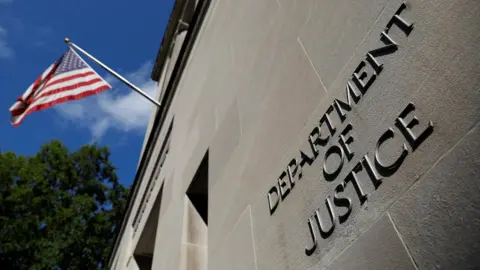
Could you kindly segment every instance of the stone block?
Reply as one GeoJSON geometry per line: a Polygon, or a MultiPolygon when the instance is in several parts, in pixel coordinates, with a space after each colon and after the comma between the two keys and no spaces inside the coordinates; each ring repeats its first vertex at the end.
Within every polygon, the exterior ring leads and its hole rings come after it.
{"type": "Polygon", "coordinates": [[[225,235],[221,242],[220,247],[214,251],[209,251],[209,265],[208,269],[215,270],[231,269],[232,270],[256,270],[256,262],[255,249],[253,241],[253,233],[251,224],[250,211],[248,206],[243,213],[239,217],[235,225],[230,232],[225,235]]]}
{"type": "Polygon", "coordinates": [[[248,140],[243,140],[237,148],[235,148],[229,161],[225,163],[224,167],[222,171],[214,185],[210,187],[209,192],[209,250],[214,251],[217,247],[218,242],[224,238],[223,228],[225,224],[233,224],[226,221],[227,217],[232,218],[229,214],[237,196],[239,195],[239,187],[242,181],[242,175],[247,161],[250,157],[251,144],[248,143],[248,140]]]}
{"type": "Polygon", "coordinates": [[[390,210],[392,217],[404,239],[420,269],[474,269],[480,267],[480,214],[480,196],[480,186],[478,182],[480,178],[480,129],[478,125],[469,132],[444,156],[440,158],[432,168],[423,175],[421,179],[396,202],[390,210]]]}
{"type": "Polygon", "coordinates": [[[180,168],[182,182],[184,191],[188,188],[198,168],[210,145],[212,139],[215,133],[215,126],[214,107],[206,107],[201,111],[197,112],[197,118],[191,132],[194,133],[192,141],[186,141],[182,153],[186,161],[184,168],[180,168]]]}
{"type": "Polygon", "coordinates": [[[327,268],[332,270],[336,269],[341,270],[361,270],[363,269],[367,270],[402,269],[417,269],[414,264],[408,252],[389,217],[388,213],[385,214],[347,248],[327,268]]]}
{"type": "Polygon", "coordinates": [[[305,6],[304,1],[294,1],[295,4],[309,10],[309,14],[308,19],[299,33],[299,37],[319,74],[328,90],[333,82],[349,59],[353,54],[358,46],[369,32],[372,26],[380,15],[388,2],[387,0],[377,0],[371,1],[363,0],[359,1],[349,0],[326,0],[322,1],[306,1],[310,4],[305,6]]]}
{"type": "MultiPolygon", "coordinates": [[[[261,238],[255,240],[257,244],[259,269],[268,269],[273,265],[279,269],[293,265],[297,268],[314,267],[326,267],[353,241],[376,220],[433,165],[438,158],[480,120],[479,92],[471,89],[478,89],[478,55],[473,52],[478,40],[478,34],[471,29],[478,19],[474,15],[475,8],[461,16],[461,9],[466,7],[464,2],[460,3],[461,8],[446,1],[439,1],[434,5],[430,2],[410,1],[404,17],[415,22],[415,28],[407,38],[400,30],[391,32],[401,46],[395,55],[381,57],[384,68],[372,85],[343,122],[333,117],[337,130],[332,141],[319,151],[319,157],[312,166],[306,166],[303,170],[304,178],[297,183],[284,203],[280,204],[274,216],[269,216],[266,196],[267,188],[252,206],[254,225],[261,238]],[[307,220],[319,206],[324,208],[324,201],[327,195],[333,195],[334,188],[367,152],[371,160],[378,139],[389,127],[395,131],[395,138],[379,150],[388,163],[398,156],[401,144],[407,143],[409,154],[396,173],[386,178],[376,191],[367,175],[359,175],[360,183],[369,197],[362,206],[354,190],[350,188],[345,192],[352,200],[353,211],[345,224],[338,225],[332,235],[319,243],[321,247],[310,257],[304,257],[304,248],[308,235],[307,220]],[[346,162],[338,177],[332,182],[325,181],[322,171],[324,153],[338,139],[338,135],[348,123],[352,124],[354,141],[351,146],[355,154],[351,162],[346,162]],[[417,134],[424,130],[429,120],[433,121],[434,131],[414,152],[395,124],[395,119],[411,101],[417,106],[415,112],[420,122],[413,130],[417,134]],[[455,17],[463,17],[459,22],[470,31],[449,32],[462,42],[462,46],[453,54],[447,53],[454,45],[454,39],[441,30],[455,17]],[[427,50],[433,45],[443,49],[438,51],[427,50]]],[[[384,9],[367,35],[328,92],[299,134],[298,142],[288,150],[277,169],[278,174],[283,170],[291,159],[299,156],[298,149],[309,150],[308,135],[335,98],[344,98],[346,81],[350,79],[354,70],[368,51],[381,45],[379,35],[400,5],[399,1],[391,1],[384,9]]],[[[275,176],[271,175],[271,184],[275,184],[275,176]]]]}
{"type": "Polygon", "coordinates": [[[208,227],[203,220],[197,211],[197,210],[190,200],[186,196],[185,201],[185,206],[183,222],[183,228],[182,243],[192,244],[199,246],[208,246],[208,227]]]}
{"type": "MultiPolygon", "coordinates": [[[[264,194],[265,190],[271,182],[277,176],[274,170],[291,143],[298,135],[298,130],[301,130],[307,120],[325,94],[320,82],[306,56],[297,40],[282,43],[282,54],[275,58],[269,89],[261,105],[256,126],[246,134],[242,134],[242,139],[250,149],[244,170],[240,178],[241,182],[235,199],[235,203],[228,213],[224,227],[227,232],[233,225],[236,218],[248,204],[246,203],[264,194]],[[294,76],[297,80],[289,80],[290,76],[294,76]],[[292,91],[296,92],[292,96],[292,91]]],[[[242,143],[240,147],[245,147],[242,143]]]]}
{"type": "Polygon", "coordinates": [[[181,255],[179,265],[180,265],[179,270],[208,270],[207,266],[208,248],[207,246],[202,246],[185,243],[182,243],[181,255]]]}
{"type": "Polygon", "coordinates": [[[241,129],[237,103],[235,99],[231,104],[210,145],[209,152],[209,187],[213,186],[218,178],[221,174],[226,164],[229,160],[236,146],[237,146],[241,136],[241,129]]]}
{"type": "Polygon", "coordinates": [[[171,269],[172,266],[178,263],[181,247],[183,228],[184,204],[183,199],[174,199],[166,210],[159,222],[156,235],[152,269],[171,269]]]}

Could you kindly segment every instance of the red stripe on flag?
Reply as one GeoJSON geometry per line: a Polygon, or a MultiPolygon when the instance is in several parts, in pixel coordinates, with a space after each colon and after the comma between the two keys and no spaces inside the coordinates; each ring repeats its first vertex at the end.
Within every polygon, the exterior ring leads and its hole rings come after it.
{"type": "Polygon", "coordinates": [[[96,74],[92,71],[88,71],[88,72],[77,74],[71,76],[56,80],[54,80],[46,85],[45,84],[45,88],[55,84],[63,82],[74,79],[96,74]]]}
{"type": "Polygon", "coordinates": [[[19,126],[23,121],[25,117],[34,112],[46,109],[55,105],[61,103],[68,101],[81,99],[85,97],[97,94],[105,90],[110,89],[109,85],[104,85],[100,87],[95,89],[83,92],[76,95],[72,95],[53,100],[49,102],[40,104],[32,107],[28,108],[28,111],[26,113],[19,122],[11,124],[15,127],[19,126]]]}
{"type": "Polygon", "coordinates": [[[28,107],[22,107],[24,108],[20,108],[12,110],[11,113],[12,116],[17,116],[22,114],[28,107]]]}
{"type": "Polygon", "coordinates": [[[75,89],[79,87],[87,86],[98,82],[100,82],[103,80],[100,78],[96,78],[88,81],[82,82],[81,82],[71,85],[55,89],[42,93],[37,97],[34,99],[37,100],[40,98],[58,93],[75,89]]]}
{"type": "MultiPolygon", "coordinates": [[[[32,100],[33,101],[35,93],[39,90],[38,89],[42,82],[44,83],[48,82],[54,74],[55,70],[56,70],[56,66],[54,66],[50,72],[50,73],[46,75],[44,79],[39,82],[38,81],[38,85],[35,85],[31,93],[28,98],[24,101],[27,105],[31,104],[32,100]]],[[[34,83],[37,84],[37,81],[34,83]]],[[[42,77],[41,75],[40,79],[42,77]]]]}

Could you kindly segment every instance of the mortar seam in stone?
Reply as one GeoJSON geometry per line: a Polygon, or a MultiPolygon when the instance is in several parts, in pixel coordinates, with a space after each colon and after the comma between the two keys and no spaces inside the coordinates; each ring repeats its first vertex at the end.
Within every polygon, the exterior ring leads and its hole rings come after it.
{"type": "MultiPolygon", "coordinates": [[[[377,223],[384,215],[385,214],[381,214],[378,218],[373,221],[365,230],[361,231],[359,235],[352,240],[344,249],[340,251],[340,253],[331,260],[332,261],[328,263],[327,266],[328,267],[336,261],[345,251],[357,241],[360,237],[377,223]]],[[[322,263],[323,260],[320,260],[316,265],[316,266],[322,263]]]]}
{"type": "Polygon", "coordinates": [[[251,231],[252,237],[252,241],[254,257],[255,266],[255,270],[258,270],[257,261],[256,248],[255,243],[255,239],[253,227],[253,219],[251,211],[251,205],[248,205],[249,214],[250,218],[251,231]]]}
{"type": "Polygon", "coordinates": [[[453,146],[446,151],[430,166],[428,170],[427,170],[422,174],[418,178],[412,185],[395,200],[388,206],[386,211],[391,208],[393,204],[394,204],[401,198],[416,185],[422,181],[425,176],[429,174],[431,170],[437,166],[448,154],[452,151],[470,134],[479,126],[480,122],[479,120],[475,125],[462,136],[453,146]]]}
{"type": "Polygon", "coordinates": [[[367,32],[360,42],[353,51],[352,55],[350,57],[345,63],[341,70],[339,71],[337,76],[336,77],[329,86],[330,87],[338,80],[342,73],[353,58],[353,57],[357,55],[357,51],[364,43],[367,38],[372,31],[375,25],[379,20],[379,19],[388,5],[390,4],[391,0],[389,0],[384,6],[380,12],[379,13],[377,17],[374,21],[369,28],[367,32]]]}
{"type": "Polygon", "coordinates": [[[389,212],[387,211],[386,213],[389,218],[391,223],[392,223],[393,227],[397,234],[408,255],[412,262],[416,270],[419,270],[418,266],[414,258],[404,240],[395,223],[389,212]]]}
{"type": "Polygon", "coordinates": [[[297,40],[309,62],[316,75],[325,91],[325,92],[329,92],[328,91],[320,76],[311,59],[306,50],[306,49],[303,44],[300,38],[301,37],[297,37],[297,40]]]}
{"type": "MultiPolygon", "coordinates": [[[[297,36],[297,40],[300,44],[304,52],[304,53],[309,61],[321,83],[325,91],[327,92],[327,90],[320,77],[313,66],[313,64],[307,54],[299,38],[297,36]]],[[[234,149],[233,151],[237,151],[235,150],[241,145],[242,139],[246,139],[248,138],[244,138],[243,133],[240,113],[238,114],[240,125],[240,129],[241,135],[238,143],[234,149]]],[[[300,129],[301,130],[303,130],[307,125],[310,119],[314,116],[315,112],[318,108],[317,106],[310,114],[300,129]]],[[[280,160],[283,160],[288,153],[289,153],[290,149],[287,147],[282,153],[280,160]]],[[[260,198],[260,196],[259,195],[258,198],[254,198],[252,203],[256,203],[260,198]]],[[[260,104],[260,106],[266,101],[264,98],[260,104]]],[[[262,121],[255,123],[258,125],[262,124],[262,121]]],[[[300,135],[297,135],[295,139],[301,138],[300,137],[300,135]]],[[[215,179],[215,185],[220,178],[219,179],[218,177],[216,181],[215,179]]],[[[235,224],[231,230],[236,226],[236,222],[235,224]]],[[[268,177],[272,174],[267,174],[268,177]]],[[[265,96],[268,93],[264,93],[265,96]]],[[[249,135],[253,136],[253,133],[249,135]]],[[[238,96],[235,97],[238,98],[238,96]]],[[[254,144],[254,142],[251,143],[254,144]]]]}
{"type": "Polygon", "coordinates": [[[208,246],[206,245],[201,245],[185,242],[184,242],[182,240],[181,244],[188,245],[196,246],[197,247],[208,248],[208,246]]]}
{"type": "MultiPolygon", "coordinates": [[[[241,114],[239,108],[239,104],[238,95],[235,95],[234,100],[233,102],[236,103],[237,114],[239,122],[240,136],[239,136],[237,144],[236,144],[231,152],[230,156],[223,167],[218,171],[218,175],[216,179],[211,179],[213,182],[213,180],[216,182],[210,187],[209,185],[209,191],[214,189],[212,188],[217,184],[218,180],[223,179],[222,176],[224,176],[225,169],[229,164],[233,158],[233,156],[239,147],[240,144],[243,137],[243,130],[242,119],[241,114]]],[[[211,146],[211,144],[209,148],[210,150],[211,146]]]]}
{"type": "MultiPolygon", "coordinates": [[[[241,218],[245,213],[250,206],[252,204],[248,204],[241,213],[236,220],[235,224],[233,225],[226,235],[224,239],[227,239],[232,233],[234,229],[235,229],[239,222],[241,218]]],[[[213,250],[212,248],[212,252],[218,250],[221,246],[222,242],[221,238],[220,240],[217,240],[216,245],[216,246],[213,250]]]]}
{"type": "MultiPolygon", "coordinates": [[[[450,148],[441,156],[436,160],[432,166],[420,176],[418,180],[413,183],[410,187],[395,200],[390,204],[389,204],[384,213],[381,214],[378,218],[374,220],[370,226],[364,230],[360,232],[360,234],[356,237],[327,265],[327,267],[330,265],[338,258],[352,245],[357,241],[360,236],[361,236],[373,226],[374,226],[379,219],[383,217],[384,214],[387,213],[390,208],[411,189],[415,186],[415,184],[419,182],[437,165],[446,156],[454,149],[470,134],[477,128],[480,123],[479,121],[468,131],[450,148]]],[[[323,261],[321,260],[315,265],[318,265],[323,261]]]]}

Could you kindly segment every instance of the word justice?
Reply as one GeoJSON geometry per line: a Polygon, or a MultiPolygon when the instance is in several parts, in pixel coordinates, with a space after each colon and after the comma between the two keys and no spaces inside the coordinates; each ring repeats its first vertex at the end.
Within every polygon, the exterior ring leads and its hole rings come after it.
{"type": "MultiPolygon", "coordinates": [[[[387,158],[381,156],[380,149],[389,143],[389,141],[394,139],[397,134],[392,128],[388,128],[379,138],[373,151],[373,157],[371,160],[368,153],[361,158],[347,175],[342,182],[335,187],[333,194],[333,201],[330,195],[325,200],[325,204],[329,219],[328,223],[322,221],[319,208],[308,220],[308,227],[312,241],[311,245],[306,247],[305,252],[309,257],[315,251],[318,242],[314,227],[317,227],[321,237],[324,239],[328,237],[333,233],[336,223],[344,223],[348,218],[352,211],[352,199],[343,194],[350,183],[352,185],[359,200],[362,206],[369,196],[362,187],[365,183],[359,182],[359,175],[362,174],[370,180],[376,191],[382,183],[384,177],[391,177],[400,167],[409,153],[407,142],[412,152],[433,132],[433,124],[431,120],[421,128],[421,131],[414,132],[413,128],[421,123],[415,114],[415,104],[409,103],[394,121],[397,128],[404,137],[404,141],[397,151],[399,154],[395,157],[389,157],[388,160],[395,160],[386,162],[387,158]],[[342,209],[341,213],[337,213],[339,209],[342,209]],[[334,210],[335,205],[338,209],[334,210]]],[[[324,174],[331,176],[338,174],[342,169],[344,161],[355,155],[350,148],[350,142],[354,142],[353,137],[347,139],[346,152],[342,146],[334,145],[329,149],[336,149],[326,153],[326,158],[334,154],[338,155],[340,162],[332,172],[326,172],[324,165],[324,174]]]]}
{"type": "MultiPolygon", "coordinates": [[[[358,65],[345,86],[345,95],[343,100],[335,98],[308,137],[308,143],[311,151],[300,151],[300,157],[292,159],[281,173],[276,182],[267,193],[267,198],[270,215],[274,214],[281,202],[285,201],[298,180],[302,178],[302,168],[315,162],[320,154],[320,149],[327,146],[337,132],[337,127],[332,117],[337,118],[342,124],[347,119],[347,115],[361,100],[383,69],[383,65],[378,59],[395,53],[400,46],[391,36],[389,32],[395,25],[408,36],[413,29],[413,24],[400,16],[407,6],[402,3],[380,34],[380,40],[384,45],[367,52],[365,58],[358,65]]],[[[317,228],[322,238],[326,238],[332,234],[337,220],[341,223],[345,222],[352,211],[351,199],[342,194],[350,183],[355,190],[362,205],[367,199],[367,195],[358,179],[358,174],[362,172],[368,176],[376,189],[380,186],[383,177],[387,177],[393,175],[403,162],[409,152],[405,142],[402,146],[401,153],[393,163],[389,164],[382,158],[379,149],[397,134],[390,127],[378,139],[373,159],[370,159],[366,153],[347,175],[341,184],[336,186],[332,201],[331,196],[327,196],[325,203],[330,220],[328,230],[326,223],[322,222],[319,209],[310,217],[307,222],[313,244],[306,247],[305,253],[309,256],[315,251],[318,242],[315,227],[317,228]],[[346,209],[339,215],[333,206],[346,209]]],[[[323,177],[330,182],[336,179],[341,172],[346,162],[351,162],[355,154],[351,146],[355,139],[350,134],[354,128],[349,122],[338,135],[338,140],[326,150],[323,165],[323,177]],[[327,167],[327,160],[336,156],[340,160],[334,169],[327,167]]],[[[396,126],[411,147],[412,151],[432,133],[433,125],[430,121],[421,132],[414,133],[412,128],[420,124],[414,113],[415,107],[413,103],[409,103],[396,119],[396,126]],[[406,120],[408,115],[410,121],[406,120]]]]}

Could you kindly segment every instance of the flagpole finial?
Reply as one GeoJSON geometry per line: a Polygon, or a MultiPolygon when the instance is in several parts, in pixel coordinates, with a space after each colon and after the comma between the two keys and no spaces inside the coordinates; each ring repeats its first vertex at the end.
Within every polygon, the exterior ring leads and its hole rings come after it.
{"type": "Polygon", "coordinates": [[[66,44],[69,44],[70,42],[70,40],[67,36],[64,40],[66,44]]]}

